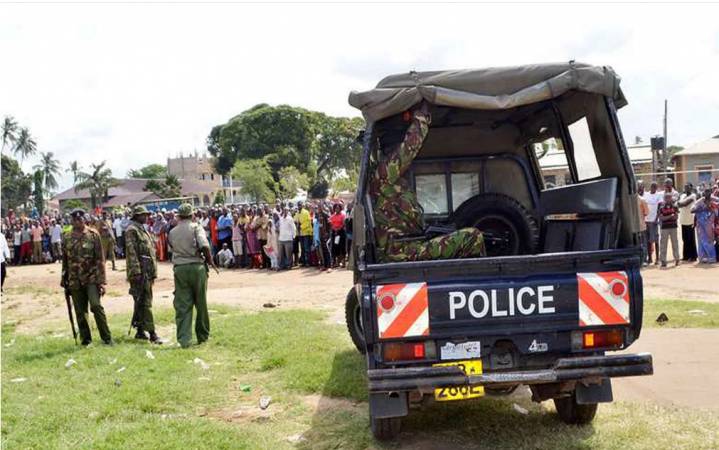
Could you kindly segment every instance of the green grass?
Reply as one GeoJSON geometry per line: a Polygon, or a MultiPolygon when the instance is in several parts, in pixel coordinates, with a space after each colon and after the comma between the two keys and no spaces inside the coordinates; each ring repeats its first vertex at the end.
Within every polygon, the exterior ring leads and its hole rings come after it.
{"type": "Polygon", "coordinates": [[[670,300],[644,299],[644,316],[643,327],[686,328],[719,328],[719,303],[713,303],[698,301],[670,300]],[[670,320],[661,325],[655,321],[661,313],[665,313],[670,320]],[[689,313],[689,311],[694,311],[694,313],[689,313]],[[702,310],[703,314],[698,312],[702,310]]]}
{"type": "MultiPolygon", "coordinates": [[[[322,313],[295,310],[252,313],[212,306],[218,312],[211,315],[212,337],[208,343],[185,350],[169,346],[153,346],[124,338],[129,316],[112,317],[111,326],[118,344],[114,347],[96,346],[84,349],[75,346],[66,329],[50,329],[38,336],[17,334],[11,324],[2,327],[2,448],[63,448],[96,449],[139,448],[167,449],[176,448],[284,448],[327,449],[398,448],[398,443],[380,444],[372,439],[368,424],[363,358],[352,348],[343,326],[330,324],[322,313]],[[274,399],[265,413],[257,408],[258,398],[268,394],[274,399]],[[199,357],[211,366],[206,371],[192,361],[199,357]],[[310,395],[320,396],[319,407],[307,401],[310,395]],[[302,442],[289,442],[288,437],[302,434],[302,442]],[[65,363],[71,357],[78,363],[66,370],[65,363]],[[146,350],[153,352],[155,359],[146,358],[146,350]],[[241,389],[251,385],[250,393],[241,389]],[[24,382],[10,381],[26,377],[24,382]]],[[[557,420],[550,402],[539,405],[530,402],[527,394],[506,399],[486,398],[479,401],[429,405],[420,411],[413,409],[404,423],[400,442],[408,447],[438,448],[467,447],[534,449],[539,448],[716,448],[719,413],[620,403],[600,406],[598,417],[590,427],[565,426],[557,420]],[[527,416],[518,413],[511,408],[514,401],[531,411],[527,416]]],[[[156,310],[156,320],[162,330],[172,323],[172,310],[156,310]]]]}

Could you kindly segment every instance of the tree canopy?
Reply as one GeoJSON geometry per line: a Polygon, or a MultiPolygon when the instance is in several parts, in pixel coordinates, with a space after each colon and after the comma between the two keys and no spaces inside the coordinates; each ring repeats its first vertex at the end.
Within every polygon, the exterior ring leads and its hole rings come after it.
{"type": "MultiPolygon", "coordinates": [[[[323,113],[286,105],[274,106],[259,104],[230,119],[227,123],[213,127],[207,139],[208,150],[215,158],[215,169],[223,175],[236,169],[236,162],[245,160],[264,161],[274,183],[270,188],[273,193],[284,196],[294,196],[287,191],[288,181],[282,182],[283,174],[301,175],[300,184],[308,184],[300,187],[315,192],[319,189],[325,193],[329,183],[341,173],[355,170],[359,162],[360,146],[356,139],[364,124],[361,118],[330,117],[323,113]],[[295,168],[287,173],[287,167],[295,168]]],[[[242,184],[246,182],[241,176],[233,175],[242,184]]],[[[243,170],[247,165],[240,165],[240,172],[250,174],[243,170]]],[[[259,163],[253,162],[251,166],[257,167],[259,163]]],[[[297,179],[288,184],[296,184],[297,179]]]]}
{"type": "Polygon", "coordinates": [[[179,179],[173,175],[167,175],[164,180],[150,179],[147,182],[143,190],[152,192],[160,198],[176,198],[181,196],[182,187],[179,179]]]}
{"type": "Polygon", "coordinates": [[[100,164],[90,164],[91,172],[78,172],[78,182],[75,186],[75,191],[83,189],[88,189],[91,197],[91,207],[94,208],[98,206],[98,203],[102,203],[107,196],[110,188],[118,185],[119,181],[112,177],[112,173],[111,169],[105,167],[106,162],[102,161],[100,164]]]}
{"type": "Polygon", "coordinates": [[[272,176],[270,165],[263,159],[248,159],[237,161],[231,172],[234,179],[240,180],[241,183],[240,192],[249,197],[255,202],[265,201],[270,202],[274,201],[277,188],[276,184],[272,176]]]}
{"type": "Polygon", "coordinates": [[[1,164],[1,203],[3,216],[6,215],[9,209],[15,209],[22,205],[26,204],[33,190],[33,177],[24,173],[16,160],[7,155],[3,154],[1,164]]]}
{"type": "Polygon", "coordinates": [[[129,178],[152,179],[161,179],[167,177],[167,170],[165,166],[160,164],[150,164],[138,169],[133,169],[129,171],[127,175],[129,178]]]}

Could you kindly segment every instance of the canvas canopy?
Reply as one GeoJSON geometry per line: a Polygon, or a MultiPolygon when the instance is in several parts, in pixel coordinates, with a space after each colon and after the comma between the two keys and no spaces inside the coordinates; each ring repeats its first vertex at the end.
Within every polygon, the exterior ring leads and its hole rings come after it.
{"type": "Polygon", "coordinates": [[[404,111],[424,100],[436,105],[479,110],[504,110],[556,98],[572,90],[602,95],[613,98],[618,108],[625,105],[626,101],[620,88],[620,77],[608,66],[593,66],[586,64],[570,62],[564,63],[481,69],[424,72],[412,72],[389,76],[380,81],[375,89],[362,92],[350,92],[349,104],[360,109],[367,121],[377,121],[404,111]]]}

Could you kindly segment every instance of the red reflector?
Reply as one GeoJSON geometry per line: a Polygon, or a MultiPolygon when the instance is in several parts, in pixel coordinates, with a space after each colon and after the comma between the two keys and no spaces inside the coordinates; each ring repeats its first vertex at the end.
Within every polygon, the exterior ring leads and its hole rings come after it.
{"type": "Polygon", "coordinates": [[[607,330],[597,330],[589,332],[584,332],[583,335],[582,344],[584,349],[593,348],[620,348],[624,342],[624,332],[620,329],[611,329],[607,330]]]}
{"type": "Polygon", "coordinates": [[[388,294],[384,296],[383,296],[380,301],[380,305],[383,310],[388,311],[392,309],[395,305],[395,301],[393,296],[389,294],[388,294]]]}
{"type": "Polygon", "coordinates": [[[412,115],[410,111],[404,111],[402,116],[404,121],[406,122],[410,122],[412,115]]]}
{"type": "Polygon", "coordinates": [[[622,297],[625,295],[627,288],[626,284],[623,281],[619,280],[614,280],[611,285],[611,289],[612,293],[615,297],[622,297]]]}
{"type": "Polygon", "coordinates": [[[425,359],[426,355],[424,343],[411,342],[409,343],[399,343],[393,342],[383,344],[383,356],[384,361],[404,361],[421,359],[425,359]]]}

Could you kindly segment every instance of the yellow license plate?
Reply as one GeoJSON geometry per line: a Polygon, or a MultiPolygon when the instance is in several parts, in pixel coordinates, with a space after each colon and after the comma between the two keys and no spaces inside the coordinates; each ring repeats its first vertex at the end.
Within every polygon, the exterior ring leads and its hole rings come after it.
{"type": "MultiPolygon", "coordinates": [[[[463,400],[484,396],[484,390],[483,386],[475,386],[461,385],[455,386],[439,388],[435,388],[434,395],[436,401],[446,401],[463,400]]],[[[481,360],[474,360],[470,361],[459,361],[455,362],[434,364],[433,367],[459,366],[466,375],[477,375],[482,373],[482,364],[481,360]]]]}

